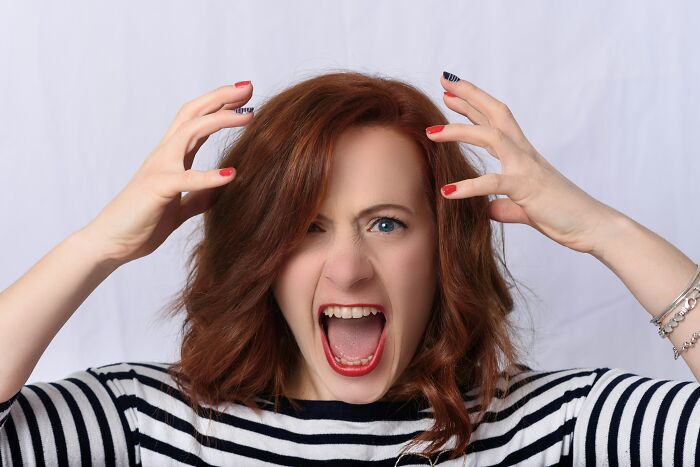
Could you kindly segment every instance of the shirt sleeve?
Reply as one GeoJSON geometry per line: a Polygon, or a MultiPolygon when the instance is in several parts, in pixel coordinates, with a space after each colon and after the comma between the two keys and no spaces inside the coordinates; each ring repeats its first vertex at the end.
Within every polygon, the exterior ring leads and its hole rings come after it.
{"type": "Polygon", "coordinates": [[[87,465],[121,466],[138,464],[138,432],[127,392],[124,388],[118,388],[97,369],[89,368],[83,371],[74,372],[64,379],[48,383],[42,382],[25,385],[9,400],[0,404],[0,466],[58,465],[62,466],[87,465]]]}
{"type": "Polygon", "coordinates": [[[700,465],[700,453],[697,448],[700,431],[700,383],[654,379],[633,374],[617,368],[598,369],[598,374],[575,422],[573,441],[573,465],[700,465]]]}

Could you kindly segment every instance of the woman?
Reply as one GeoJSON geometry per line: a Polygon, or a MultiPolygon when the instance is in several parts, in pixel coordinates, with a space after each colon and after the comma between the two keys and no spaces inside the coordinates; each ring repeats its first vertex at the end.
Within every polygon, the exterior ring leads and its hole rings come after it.
{"type": "Polygon", "coordinates": [[[182,106],[166,135],[123,191],[88,225],[71,235],[0,296],[0,350],[4,356],[0,392],[4,434],[0,438],[1,465],[45,463],[62,465],[91,460],[97,464],[288,465],[449,465],[690,462],[696,454],[698,426],[690,416],[697,407],[700,385],[690,382],[656,381],[608,368],[536,371],[522,364],[507,317],[514,305],[493,247],[490,221],[526,223],[567,248],[593,255],[613,270],[652,316],[669,307],[658,325],[696,374],[700,375],[700,354],[689,351],[688,334],[700,329],[700,314],[688,313],[700,288],[695,263],[658,236],[582,191],[557,171],[531,146],[506,106],[472,84],[444,71],[445,104],[474,124],[449,123],[429,98],[407,83],[343,71],[319,76],[295,85],[270,99],[255,116],[246,105],[254,90],[248,80],[217,89],[182,106]],[[167,310],[186,312],[180,361],[174,364],[137,362],[91,368],[56,382],[23,385],[51,339],[90,292],[120,265],[153,252],[183,221],[204,213],[204,237],[192,253],[187,285],[167,310]],[[220,161],[221,170],[190,170],[198,149],[217,129],[247,126],[220,161]],[[459,141],[481,146],[501,161],[502,173],[480,175],[460,151],[459,141]],[[508,196],[488,201],[494,193],[508,196]]]}

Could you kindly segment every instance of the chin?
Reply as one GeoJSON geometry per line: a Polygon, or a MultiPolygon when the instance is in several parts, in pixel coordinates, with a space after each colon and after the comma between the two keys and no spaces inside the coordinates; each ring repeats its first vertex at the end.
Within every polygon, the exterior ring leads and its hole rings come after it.
{"type": "Polygon", "coordinates": [[[333,376],[334,381],[328,383],[329,389],[333,395],[334,399],[351,404],[366,404],[374,402],[382,398],[387,393],[390,386],[387,381],[362,381],[355,377],[355,381],[348,382],[344,381],[338,381],[338,377],[333,376]]]}
{"type": "Polygon", "coordinates": [[[360,376],[344,376],[331,367],[324,355],[318,360],[323,366],[319,373],[323,378],[325,386],[334,399],[352,404],[365,404],[377,401],[386,395],[393,383],[392,352],[387,348],[382,358],[371,372],[360,376]]]}

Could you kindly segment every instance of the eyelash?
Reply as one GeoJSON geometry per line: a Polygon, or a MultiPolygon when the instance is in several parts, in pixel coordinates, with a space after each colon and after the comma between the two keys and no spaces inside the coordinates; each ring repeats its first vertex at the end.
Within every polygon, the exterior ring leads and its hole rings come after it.
{"type": "MultiPolygon", "coordinates": [[[[406,223],[395,217],[389,216],[383,216],[381,217],[375,218],[374,222],[371,225],[372,229],[379,221],[386,219],[390,220],[400,225],[402,229],[406,229],[407,227],[406,223]]],[[[393,231],[391,232],[380,232],[380,234],[385,235],[389,235],[394,233],[393,231]]],[[[316,225],[318,224],[312,222],[311,226],[316,225]]],[[[310,233],[317,233],[315,232],[307,232],[310,233]]]]}

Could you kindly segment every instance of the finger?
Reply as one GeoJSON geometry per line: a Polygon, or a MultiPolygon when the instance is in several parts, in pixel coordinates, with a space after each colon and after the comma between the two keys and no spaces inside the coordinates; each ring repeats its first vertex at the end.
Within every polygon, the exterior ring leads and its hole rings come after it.
{"type": "MultiPolygon", "coordinates": [[[[196,154],[204,143],[205,143],[211,135],[207,135],[197,140],[192,150],[187,153],[184,159],[183,164],[185,170],[189,170],[192,166],[194,158],[196,154]]],[[[254,110],[252,107],[235,107],[235,104],[230,104],[222,107],[222,111],[223,110],[229,111],[229,109],[234,110],[235,113],[243,115],[246,115],[254,110]]],[[[244,125],[250,122],[250,118],[249,120],[244,122],[243,125],[244,125]]]]}
{"type": "Polygon", "coordinates": [[[471,83],[447,72],[443,72],[441,79],[441,83],[445,89],[463,99],[487,118],[490,126],[499,128],[511,137],[515,141],[519,142],[525,138],[523,133],[507,105],[492,96],[471,83]]]}
{"type": "Polygon", "coordinates": [[[465,100],[445,90],[443,98],[447,107],[456,112],[466,117],[475,124],[484,125],[488,124],[488,119],[465,100]]]}
{"type": "Polygon", "coordinates": [[[180,109],[163,138],[163,142],[173,135],[182,124],[197,117],[203,116],[221,110],[224,105],[229,104],[233,104],[236,108],[244,105],[252,96],[253,89],[252,84],[246,84],[241,86],[231,85],[222,86],[199,97],[185,103],[180,109]]]}
{"type": "Polygon", "coordinates": [[[202,116],[184,123],[166,144],[175,148],[173,151],[164,151],[173,162],[186,165],[186,170],[191,167],[195,152],[210,135],[224,128],[242,126],[248,123],[252,120],[253,112],[253,107],[248,107],[232,110],[225,110],[202,116]]]}
{"type": "Polygon", "coordinates": [[[427,136],[432,140],[437,142],[452,141],[459,141],[471,144],[485,148],[490,154],[503,162],[524,152],[516,146],[504,132],[497,128],[487,126],[453,123],[445,125],[435,125],[426,129],[427,136]]]}
{"type": "Polygon", "coordinates": [[[511,197],[517,197],[520,191],[521,181],[521,177],[494,173],[488,173],[483,176],[451,183],[443,187],[441,191],[444,197],[451,199],[463,199],[476,196],[485,196],[495,194],[507,195],[511,197]],[[450,185],[454,185],[454,191],[445,188],[450,185]]]}
{"type": "Polygon", "coordinates": [[[211,207],[214,190],[214,188],[209,188],[194,192],[190,192],[183,196],[180,203],[180,225],[190,218],[203,213],[211,207]]]}
{"type": "Polygon", "coordinates": [[[489,215],[491,219],[504,223],[513,223],[530,224],[530,219],[522,208],[517,204],[508,198],[498,198],[489,202],[489,215]]]}
{"type": "MultiPolygon", "coordinates": [[[[165,198],[172,198],[184,192],[196,192],[207,189],[215,188],[226,184],[232,181],[237,174],[234,167],[231,174],[224,175],[219,171],[223,169],[216,169],[201,171],[192,169],[177,173],[177,172],[153,175],[153,187],[159,195],[165,198]]],[[[186,202],[188,203],[195,202],[195,206],[187,208],[194,212],[199,207],[196,203],[204,203],[207,199],[201,200],[196,199],[186,202]]],[[[188,198],[189,194],[182,198],[188,198]]]]}

